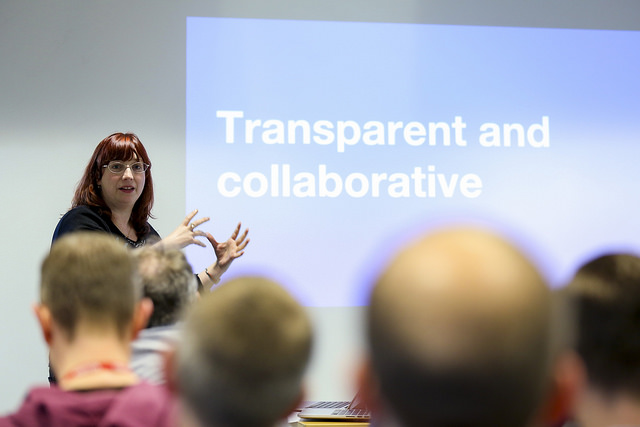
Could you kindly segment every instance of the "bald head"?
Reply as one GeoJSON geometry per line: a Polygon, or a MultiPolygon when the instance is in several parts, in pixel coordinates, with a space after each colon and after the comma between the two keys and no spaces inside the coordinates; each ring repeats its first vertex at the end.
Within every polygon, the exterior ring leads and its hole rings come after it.
{"type": "Polygon", "coordinates": [[[475,229],[452,229],[432,234],[408,246],[397,255],[380,278],[372,294],[369,310],[369,331],[373,364],[382,386],[382,392],[404,425],[465,425],[522,426],[536,408],[548,376],[550,348],[551,293],[538,271],[515,247],[492,233],[475,229]]]}

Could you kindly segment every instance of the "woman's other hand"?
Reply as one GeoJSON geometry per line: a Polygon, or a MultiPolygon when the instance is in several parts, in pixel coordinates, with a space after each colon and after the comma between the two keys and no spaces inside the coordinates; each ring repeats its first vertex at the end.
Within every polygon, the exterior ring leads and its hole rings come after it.
{"type": "Polygon", "coordinates": [[[214,249],[217,261],[217,267],[224,272],[229,266],[233,260],[243,255],[246,247],[250,240],[247,237],[249,229],[245,229],[243,233],[240,235],[241,223],[238,223],[230,238],[223,242],[219,242],[209,233],[205,233],[205,236],[209,241],[214,249]]]}

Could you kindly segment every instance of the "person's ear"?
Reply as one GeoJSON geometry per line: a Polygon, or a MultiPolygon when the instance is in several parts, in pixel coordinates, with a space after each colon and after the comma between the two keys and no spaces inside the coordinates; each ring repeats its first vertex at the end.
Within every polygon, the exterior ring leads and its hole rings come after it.
{"type": "Polygon", "coordinates": [[[571,417],[578,393],[585,383],[586,378],[584,364],[581,358],[574,351],[567,351],[559,357],[554,367],[552,374],[552,382],[549,395],[542,409],[541,416],[545,425],[554,426],[562,425],[567,419],[571,417]]]}
{"type": "Polygon", "coordinates": [[[44,341],[46,342],[48,346],[51,346],[52,340],[52,317],[49,308],[44,305],[40,304],[33,304],[32,308],[35,315],[39,324],[44,341]]]}
{"type": "Polygon", "coordinates": [[[153,312],[153,303],[151,299],[145,297],[140,300],[137,304],[134,312],[134,316],[132,328],[132,340],[136,338],[141,330],[145,328],[148,324],[150,316],[153,312]]]}

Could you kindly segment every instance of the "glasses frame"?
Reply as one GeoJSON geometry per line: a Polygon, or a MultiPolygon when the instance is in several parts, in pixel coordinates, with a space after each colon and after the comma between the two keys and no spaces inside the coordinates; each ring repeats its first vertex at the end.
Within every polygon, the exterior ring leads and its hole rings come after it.
{"type": "Polygon", "coordinates": [[[129,168],[133,174],[143,174],[149,169],[150,165],[145,163],[141,161],[134,162],[130,164],[126,164],[126,163],[121,161],[113,160],[107,164],[103,165],[103,169],[106,168],[111,173],[117,175],[121,175],[129,168]],[[119,164],[124,166],[124,168],[121,172],[114,171],[110,168],[112,164],[119,164]],[[135,171],[132,166],[139,164],[143,166],[143,171],[135,171]]]}

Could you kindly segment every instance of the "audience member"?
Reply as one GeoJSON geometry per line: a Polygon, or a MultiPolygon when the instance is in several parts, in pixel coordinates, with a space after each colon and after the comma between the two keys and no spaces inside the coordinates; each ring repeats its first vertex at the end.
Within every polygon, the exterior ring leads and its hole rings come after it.
{"type": "Polygon", "coordinates": [[[561,311],[545,281],[533,265],[520,251],[497,235],[480,229],[454,228],[435,232],[401,250],[379,278],[372,293],[367,314],[367,323],[370,358],[361,375],[361,389],[378,425],[446,427],[513,427],[549,425],[567,412],[580,378],[579,364],[563,344],[570,332],[568,325],[556,322],[561,311]]]}
{"type": "Polygon", "coordinates": [[[30,391],[19,409],[13,414],[0,418],[0,426],[161,426],[172,425],[173,407],[169,393],[163,388],[141,382],[129,367],[130,341],[146,323],[151,310],[151,303],[143,298],[134,259],[121,242],[106,234],[80,232],[59,238],[42,264],[40,294],[40,302],[34,308],[44,339],[49,347],[51,364],[59,374],[59,385],[35,388],[30,391]]]}
{"type": "Polygon", "coordinates": [[[627,426],[640,426],[640,256],[619,253],[600,256],[583,265],[565,289],[575,302],[578,318],[578,330],[577,351],[584,361],[587,373],[587,382],[577,395],[574,415],[575,422],[582,427],[627,426]]]}
{"type": "Polygon", "coordinates": [[[138,262],[139,273],[142,279],[144,296],[150,299],[153,303],[153,311],[146,328],[141,331],[137,339],[133,341],[131,367],[141,379],[157,384],[164,383],[164,354],[177,344],[179,333],[179,323],[185,310],[198,297],[197,284],[190,265],[181,251],[176,249],[169,249],[148,246],[135,251],[138,262]]]}
{"type": "Polygon", "coordinates": [[[176,385],[183,407],[183,425],[196,425],[202,427],[271,427],[283,421],[302,400],[302,378],[311,352],[312,330],[310,320],[306,312],[287,291],[272,281],[258,277],[244,277],[235,279],[215,289],[195,303],[185,321],[181,343],[176,356],[175,371],[176,385]]]}

